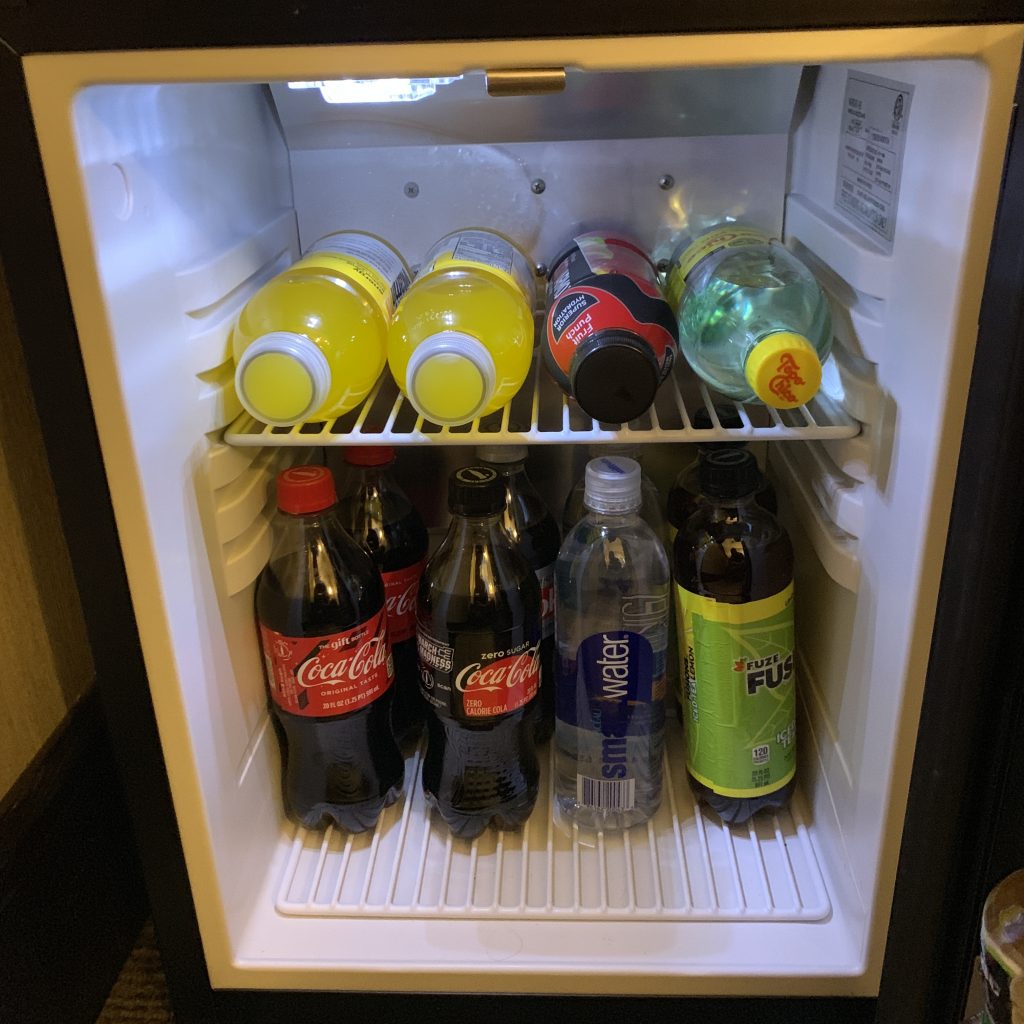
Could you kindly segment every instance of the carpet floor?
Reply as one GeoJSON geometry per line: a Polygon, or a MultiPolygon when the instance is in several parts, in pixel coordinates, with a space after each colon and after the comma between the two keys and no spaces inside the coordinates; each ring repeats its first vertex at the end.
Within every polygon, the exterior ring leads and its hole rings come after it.
{"type": "Polygon", "coordinates": [[[147,922],[108,997],[95,1024],[173,1024],[174,1019],[169,1000],[159,952],[151,922],[147,922]]]}

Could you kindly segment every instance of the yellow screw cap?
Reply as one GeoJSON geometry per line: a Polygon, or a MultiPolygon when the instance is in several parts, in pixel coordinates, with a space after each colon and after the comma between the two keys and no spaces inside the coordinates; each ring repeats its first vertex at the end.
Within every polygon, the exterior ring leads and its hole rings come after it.
{"type": "Polygon", "coordinates": [[[768,335],[753,348],[746,361],[745,374],[747,381],[759,399],[767,405],[782,409],[793,408],[806,403],[818,392],[821,383],[822,367],[816,351],[805,336],[792,332],[780,331],[768,335]]]}
{"type": "Polygon", "coordinates": [[[410,360],[407,372],[409,398],[418,411],[431,422],[447,425],[465,424],[479,415],[494,393],[495,372],[493,359],[487,349],[476,339],[460,332],[444,331],[427,339],[419,345],[410,360]]]}

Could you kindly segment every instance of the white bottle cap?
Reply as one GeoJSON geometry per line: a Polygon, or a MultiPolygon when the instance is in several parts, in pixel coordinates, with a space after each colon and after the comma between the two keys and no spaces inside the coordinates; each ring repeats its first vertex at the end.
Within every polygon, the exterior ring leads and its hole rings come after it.
{"type": "Polygon", "coordinates": [[[604,513],[622,513],[637,510],[641,504],[641,470],[639,464],[632,459],[620,457],[600,457],[590,461],[586,466],[584,505],[591,510],[604,513]]]}
{"type": "Polygon", "coordinates": [[[409,361],[406,373],[406,394],[418,412],[432,422],[444,425],[464,424],[476,418],[490,401],[495,391],[497,374],[493,358],[484,345],[474,337],[457,331],[442,331],[427,338],[416,347],[409,361]]]}
{"type": "Polygon", "coordinates": [[[483,445],[476,448],[477,458],[485,462],[496,464],[508,464],[522,462],[527,458],[528,448],[524,445],[483,445]]]}
{"type": "Polygon", "coordinates": [[[241,404],[255,418],[272,426],[288,426],[305,421],[323,405],[331,386],[331,369],[326,357],[315,343],[303,335],[294,332],[276,331],[261,336],[247,347],[238,362],[235,374],[235,387],[241,404]]]}

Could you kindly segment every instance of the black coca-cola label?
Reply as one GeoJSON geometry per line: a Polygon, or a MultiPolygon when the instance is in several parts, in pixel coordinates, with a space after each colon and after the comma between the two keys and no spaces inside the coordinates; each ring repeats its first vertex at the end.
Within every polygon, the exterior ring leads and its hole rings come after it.
{"type": "Polygon", "coordinates": [[[417,629],[417,649],[420,672],[420,686],[424,699],[441,715],[459,720],[476,721],[508,714],[527,705],[537,694],[540,674],[539,627],[529,635],[521,628],[489,634],[448,632],[440,638],[420,624],[417,629]]]}

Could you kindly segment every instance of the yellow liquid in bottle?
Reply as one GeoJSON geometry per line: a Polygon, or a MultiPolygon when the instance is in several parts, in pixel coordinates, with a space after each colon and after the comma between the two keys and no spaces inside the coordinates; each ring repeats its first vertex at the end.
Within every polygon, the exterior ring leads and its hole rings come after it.
{"type": "Polygon", "coordinates": [[[334,418],[351,410],[365,398],[377,380],[385,362],[387,327],[383,314],[368,292],[357,284],[314,265],[315,255],[279,274],[260,289],[242,311],[232,333],[232,347],[236,365],[247,347],[263,336],[275,332],[290,332],[312,341],[326,359],[331,374],[326,396],[316,409],[308,410],[312,386],[307,373],[297,364],[275,353],[256,357],[243,372],[238,391],[244,391],[248,409],[260,419],[279,422],[313,421],[334,418]]]}
{"type": "Polygon", "coordinates": [[[525,381],[532,359],[534,336],[533,311],[524,294],[510,282],[484,269],[447,267],[417,278],[401,302],[391,325],[388,340],[388,363],[397,384],[427,419],[443,423],[462,423],[498,410],[509,403],[525,381]],[[475,367],[457,356],[441,356],[420,368],[416,383],[407,380],[410,358],[421,343],[444,331],[458,332],[478,340],[489,352],[495,367],[494,391],[490,391],[475,367]]]}

